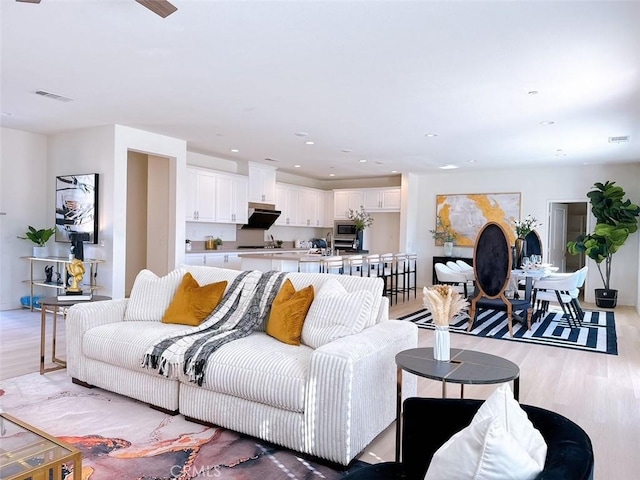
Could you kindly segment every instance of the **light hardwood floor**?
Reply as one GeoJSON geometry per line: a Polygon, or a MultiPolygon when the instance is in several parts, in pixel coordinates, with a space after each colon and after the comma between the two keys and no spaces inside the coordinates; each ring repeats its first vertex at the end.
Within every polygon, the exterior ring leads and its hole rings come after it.
{"type": "MultiPolygon", "coordinates": [[[[619,356],[615,356],[500,340],[482,339],[471,336],[452,334],[451,340],[452,347],[473,349],[505,357],[519,365],[521,370],[520,401],[555,411],[571,419],[583,427],[591,437],[595,453],[595,478],[599,480],[630,480],[638,478],[640,470],[640,456],[636,454],[640,430],[640,318],[633,307],[618,307],[615,309],[619,356]]],[[[0,380],[39,371],[40,325],[40,313],[26,310],[0,311],[0,380]]],[[[395,426],[393,423],[364,450],[358,458],[371,463],[393,459],[395,451],[395,426]]],[[[393,319],[423,307],[420,298],[391,307],[390,315],[393,319]]],[[[418,379],[418,393],[422,396],[440,397],[440,383],[425,379],[418,379]]],[[[495,386],[465,386],[465,397],[485,399],[492,392],[495,386]]],[[[419,333],[419,346],[433,346],[433,332],[421,329],[419,333]]],[[[58,355],[64,358],[64,322],[59,322],[58,355]]],[[[47,346],[50,350],[51,317],[49,313],[47,346]]],[[[454,385],[447,390],[451,396],[459,395],[459,389],[454,385]]],[[[434,419],[434,429],[438,423],[442,419],[434,419]]]]}

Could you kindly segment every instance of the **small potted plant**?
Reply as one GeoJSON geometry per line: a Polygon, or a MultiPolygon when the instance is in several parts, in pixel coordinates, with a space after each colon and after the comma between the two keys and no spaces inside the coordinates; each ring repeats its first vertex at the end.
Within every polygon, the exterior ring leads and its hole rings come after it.
{"type": "Polygon", "coordinates": [[[593,189],[587,193],[591,206],[591,210],[596,219],[596,223],[593,233],[578,236],[576,240],[568,243],[567,247],[570,254],[577,254],[583,252],[590,258],[595,261],[603,283],[604,289],[595,289],[596,305],[601,308],[614,308],[617,303],[617,290],[610,288],[611,266],[612,257],[626,241],[629,235],[636,232],[638,228],[638,217],[640,213],[640,206],[631,203],[628,199],[624,200],[625,192],[620,186],[616,186],[614,182],[608,181],[604,184],[595,182],[593,189]],[[604,262],[604,272],[602,267],[604,262]]]}
{"type": "Polygon", "coordinates": [[[453,255],[453,243],[457,235],[455,231],[452,227],[450,223],[444,223],[440,215],[437,215],[436,227],[434,230],[430,230],[432,237],[436,240],[436,244],[442,244],[444,248],[444,252],[445,256],[450,257],[453,255]]]}
{"type": "Polygon", "coordinates": [[[46,246],[46,242],[55,234],[55,228],[51,228],[41,229],[38,230],[31,226],[28,226],[28,231],[26,232],[24,237],[18,237],[18,238],[31,240],[35,245],[33,248],[33,257],[46,257],[48,254],[46,246]]]}

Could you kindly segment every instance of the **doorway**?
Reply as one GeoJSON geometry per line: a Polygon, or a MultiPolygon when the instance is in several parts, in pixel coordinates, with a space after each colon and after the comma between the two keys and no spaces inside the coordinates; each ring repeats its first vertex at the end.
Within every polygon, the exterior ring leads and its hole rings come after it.
{"type": "Polygon", "coordinates": [[[549,263],[559,267],[559,272],[574,272],[585,266],[586,261],[584,253],[576,255],[570,255],[567,251],[566,245],[570,241],[575,240],[578,236],[587,232],[587,220],[588,206],[587,202],[581,201],[567,201],[563,202],[551,202],[549,205],[549,217],[548,222],[549,226],[548,241],[549,263]]]}
{"type": "Polygon", "coordinates": [[[167,275],[169,268],[169,215],[169,205],[170,159],[138,152],[129,151],[127,157],[126,228],[125,296],[129,297],[136,275],[143,269],[149,269],[159,276],[167,275]]]}

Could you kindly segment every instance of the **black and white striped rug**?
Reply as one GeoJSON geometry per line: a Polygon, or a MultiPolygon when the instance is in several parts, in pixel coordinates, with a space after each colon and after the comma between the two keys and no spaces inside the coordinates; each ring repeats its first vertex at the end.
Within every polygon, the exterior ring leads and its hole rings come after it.
{"type": "MultiPolygon", "coordinates": [[[[571,328],[567,320],[560,311],[550,311],[543,320],[533,317],[531,330],[527,330],[526,326],[514,320],[513,325],[514,336],[510,337],[508,328],[506,312],[491,310],[483,310],[478,313],[474,328],[467,333],[469,318],[466,313],[461,314],[451,322],[450,328],[452,332],[499,339],[549,345],[616,355],[618,354],[614,313],[601,311],[586,311],[581,327],[571,328]]],[[[434,329],[429,310],[424,309],[399,318],[414,322],[421,328],[434,329]]]]}

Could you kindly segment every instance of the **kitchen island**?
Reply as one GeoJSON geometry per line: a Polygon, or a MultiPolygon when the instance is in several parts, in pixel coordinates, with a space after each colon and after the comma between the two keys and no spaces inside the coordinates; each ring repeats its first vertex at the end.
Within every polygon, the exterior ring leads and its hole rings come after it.
{"type": "MultiPolygon", "coordinates": [[[[289,272],[295,272],[316,273],[320,272],[320,268],[322,261],[332,257],[306,252],[293,253],[289,252],[278,253],[263,254],[252,253],[244,254],[239,254],[242,270],[253,270],[266,271],[273,270],[289,272]]],[[[346,259],[354,255],[341,255],[341,258],[346,259]]]]}

